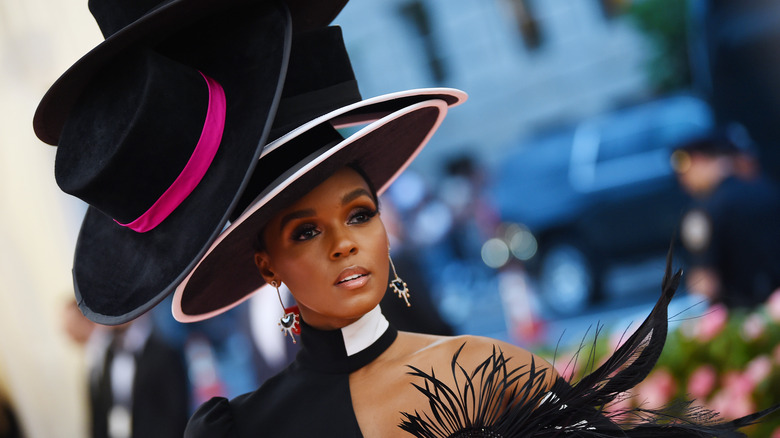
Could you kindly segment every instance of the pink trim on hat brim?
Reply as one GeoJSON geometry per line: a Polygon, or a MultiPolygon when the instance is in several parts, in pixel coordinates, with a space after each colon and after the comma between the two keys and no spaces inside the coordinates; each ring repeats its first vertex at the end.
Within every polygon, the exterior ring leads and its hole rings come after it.
{"type": "Polygon", "coordinates": [[[316,118],[303,124],[268,144],[262,151],[261,158],[287,142],[315,126],[327,121],[337,129],[363,125],[374,122],[389,114],[364,113],[348,117],[348,113],[373,105],[414,96],[432,96],[427,100],[442,99],[436,96],[446,95],[456,99],[454,103],[446,105],[450,107],[455,107],[466,101],[469,96],[463,90],[443,87],[434,87],[408,90],[390,93],[363,100],[337,109],[316,118]]]}
{"type": "MultiPolygon", "coordinates": [[[[201,264],[220,243],[253,214],[303,175],[315,168],[333,155],[386,124],[406,114],[420,109],[424,107],[438,107],[440,111],[437,119],[432,125],[427,134],[415,150],[382,187],[376,189],[378,194],[382,194],[391,184],[409,165],[413,161],[437,130],[447,114],[448,104],[442,99],[433,99],[408,106],[374,122],[361,129],[309,163],[292,175],[283,183],[279,185],[261,199],[251,205],[228,227],[218,236],[195,267],[176,288],[173,298],[172,307],[172,314],[177,321],[184,323],[197,322],[208,319],[221,314],[237,306],[265,287],[265,285],[226,306],[202,314],[192,315],[183,312],[181,304],[183,292],[191,277],[201,264]]],[[[300,131],[297,129],[292,132],[300,131]]]]}
{"type": "Polygon", "coordinates": [[[226,113],[226,99],[224,91],[220,84],[213,79],[200,72],[208,85],[208,103],[207,112],[200,138],[194,149],[190,159],[175,180],[148,210],[139,217],[131,222],[123,224],[115,220],[116,223],[140,233],[144,233],[153,229],[163,221],[189,196],[205,175],[215,156],[220,145],[224,129],[226,113]]]}

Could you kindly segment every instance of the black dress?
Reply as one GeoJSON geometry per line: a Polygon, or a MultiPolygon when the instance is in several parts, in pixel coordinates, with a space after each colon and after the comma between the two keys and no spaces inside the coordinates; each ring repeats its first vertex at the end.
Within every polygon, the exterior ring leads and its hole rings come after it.
{"type": "MultiPolygon", "coordinates": [[[[654,411],[637,408],[628,411],[610,412],[607,408],[626,391],[644,379],[653,367],[663,348],[667,327],[667,308],[679,281],[680,272],[671,276],[668,264],[662,297],[639,329],[600,367],[575,384],[561,378],[549,389],[544,387],[546,369],[537,369],[533,362],[519,367],[509,367],[501,350],[496,348],[475,370],[462,370],[457,361],[460,350],[454,352],[451,370],[435,370],[456,375],[457,388],[448,387],[431,373],[410,366],[409,372],[420,379],[413,386],[430,402],[427,412],[402,413],[404,420],[399,426],[413,436],[429,438],[504,437],[622,437],[651,437],[660,436],[683,437],[729,437],[744,436],[735,430],[753,422],[767,411],[730,422],[716,422],[714,413],[681,402],[667,410],[654,411]],[[619,427],[614,420],[617,414],[624,421],[619,427]],[[528,382],[521,386],[515,384],[518,380],[528,382]]],[[[341,330],[321,331],[302,323],[302,348],[292,364],[256,391],[230,400],[216,397],[205,404],[192,416],[184,437],[362,437],[352,406],[349,385],[349,374],[374,360],[392,344],[398,332],[386,323],[382,331],[375,330],[367,347],[349,355],[345,346],[350,344],[341,330]]]]}
{"type": "Polygon", "coordinates": [[[342,330],[323,331],[313,328],[302,321],[300,341],[302,346],[294,361],[279,374],[270,379],[257,390],[229,401],[224,398],[213,398],[201,406],[192,417],[185,433],[185,437],[241,437],[258,436],[281,437],[362,437],[352,406],[349,385],[349,374],[371,362],[386,350],[397,337],[397,330],[385,322],[382,332],[373,337],[371,345],[349,356],[342,330]]]}

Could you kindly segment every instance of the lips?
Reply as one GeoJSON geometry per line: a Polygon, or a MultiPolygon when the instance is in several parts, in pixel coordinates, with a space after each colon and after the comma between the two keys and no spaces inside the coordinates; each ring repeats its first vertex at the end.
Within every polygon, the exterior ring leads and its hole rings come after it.
{"type": "Polygon", "coordinates": [[[365,276],[362,274],[358,274],[356,275],[350,276],[338,282],[338,284],[339,284],[359,278],[365,276]]]}
{"type": "Polygon", "coordinates": [[[359,287],[366,283],[369,275],[369,271],[361,267],[353,267],[355,266],[344,269],[340,274],[334,284],[338,286],[359,287]]]}

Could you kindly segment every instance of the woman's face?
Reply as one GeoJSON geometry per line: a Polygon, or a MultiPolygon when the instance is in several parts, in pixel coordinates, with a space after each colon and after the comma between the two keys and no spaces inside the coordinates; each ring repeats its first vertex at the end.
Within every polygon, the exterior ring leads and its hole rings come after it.
{"type": "Polygon", "coordinates": [[[322,329],[337,329],[354,322],[377,305],[386,291],[388,278],[388,242],[385,229],[366,181],[353,169],[343,168],[288,208],[277,214],[266,226],[263,235],[266,249],[255,254],[255,261],[266,282],[286,283],[296,300],[302,317],[311,326],[322,329]]]}

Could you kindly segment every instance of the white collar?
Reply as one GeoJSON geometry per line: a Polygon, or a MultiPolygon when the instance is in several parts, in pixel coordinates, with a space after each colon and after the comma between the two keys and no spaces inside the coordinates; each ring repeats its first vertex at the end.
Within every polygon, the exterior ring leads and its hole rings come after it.
{"type": "Polygon", "coordinates": [[[341,329],[347,355],[351,356],[363,350],[373,344],[387,329],[389,324],[382,313],[379,304],[376,307],[356,321],[341,329]]]}

